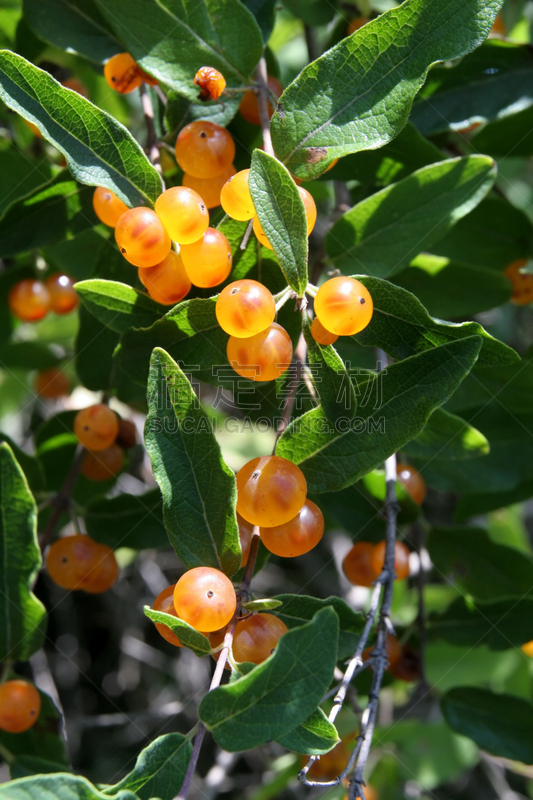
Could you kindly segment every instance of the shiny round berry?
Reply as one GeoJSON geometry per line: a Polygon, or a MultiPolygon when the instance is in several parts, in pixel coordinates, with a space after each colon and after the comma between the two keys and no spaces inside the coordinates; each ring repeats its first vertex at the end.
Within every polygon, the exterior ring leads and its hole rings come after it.
{"type": "MultiPolygon", "coordinates": [[[[299,185],[298,190],[303,201],[306,213],[307,225],[307,233],[310,234],[314,227],[317,217],[317,212],[316,205],[313,198],[309,192],[299,185]]],[[[253,229],[256,236],[263,246],[267,247],[268,249],[273,250],[273,248],[263,229],[258,217],[254,215],[253,220],[253,229]]]]}
{"type": "Polygon", "coordinates": [[[220,175],[213,178],[205,179],[197,178],[185,173],[182,180],[182,185],[197,192],[200,195],[208,209],[216,208],[221,205],[221,192],[223,187],[230,178],[237,173],[233,164],[220,175]]]}
{"type": "Polygon", "coordinates": [[[211,178],[224,173],[233,162],[235,154],[235,145],[230,133],[223,127],[215,123],[203,120],[199,120],[188,124],[181,131],[176,142],[175,151],[177,161],[182,170],[189,175],[199,178],[211,178]]]}
{"type": "Polygon", "coordinates": [[[230,284],[223,289],[216,302],[216,317],[221,328],[230,335],[239,338],[248,338],[263,331],[271,325],[275,318],[276,311],[274,298],[269,290],[259,282],[249,279],[243,279],[230,284]]]}
{"type": "Polygon", "coordinates": [[[311,335],[316,342],[323,346],[330,345],[336,342],[339,337],[335,334],[332,333],[325,328],[317,317],[315,317],[312,322],[311,327],[311,335]]]}
{"type": "MultiPolygon", "coordinates": [[[[401,656],[402,648],[396,636],[387,633],[385,645],[385,649],[390,668],[398,662],[401,656]]],[[[366,661],[371,655],[374,648],[370,647],[364,650],[362,656],[363,661],[366,661]]]]}
{"type": "Polygon", "coordinates": [[[339,335],[352,335],[360,332],[369,324],[373,313],[373,303],[371,295],[363,284],[357,280],[349,277],[339,276],[326,281],[319,289],[314,302],[315,313],[324,327],[332,333],[339,335]]]}
{"type": "Polygon", "coordinates": [[[421,677],[420,660],[420,654],[407,644],[402,647],[400,658],[394,664],[389,667],[389,670],[396,679],[408,682],[418,681],[421,677]]]}
{"type": "Polygon", "coordinates": [[[216,569],[208,567],[197,567],[186,572],[177,582],[174,591],[174,605],[178,617],[201,632],[209,632],[216,631],[228,624],[235,612],[236,606],[236,596],[234,588],[231,582],[224,573],[216,569]]]}
{"type": "Polygon", "coordinates": [[[369,19],[365,17],[357,17],[350,22],[347,28],[347,35],[350,35],[361,28],[369,22],[369,19]]]}
{"type": "Polygon", "coordinates": [[[260,528],[261,540],[267,549],[274,554],[283,557],[294,557],[302,555],[312,550],[321,539],[324,531],[324,519],[321,511],[315,503],[307,499],[296,517],[285,524],[274,527],[260,528]]]}
{"type": "Polygon", "coordinates": [[[510,300],[517,305],[530,305],[533,301],[533,274],[523,273],[521,271],[527,264],[527,260],[517,260],[509,265],[504,271],[504,275],[510,280],[513,287],[513,293],[510,300]]]}
{"type": "Polygon", "coordinates": [[[258,613],[236,623],[232,649],[235,661],[259,664],[266,660],[274,651],[280,638],[287,632],[288,628],[278,617],[268,613],[258,613]]]}
{"type": "MultiPolygon", "coordinates": [[[[239,108],[240,113],[250,124],[261,125],[258,102],[256,91],[249,90],[243,96],[239,108]]],[[[270,91],[278,100],[283,92],[283,86],[274,76],[267,76],[267,84],[270,91]]],[[[270,99],[268,101],[268,109],[269,119],[273,114],[273,108],[270,99]]]]}
{"type": "Polygon", "coordinates": [[[242,517],[241,515],[237,514],[238,531],[239,541],[241,548],[242,556],[240,568],[246,566],[249,556],[254,526],[242,517]]]}
{"type": "Polygon", "coordinates": [[[415,503],[419,505],[423,503],[426,495],[426,484],[420,472],[410,465],[398,463],[397,468],[397,479],[404,487],[415,503]]]}
{"type": "Polygon", "coordinates": [[[191,282],[186,272],[181,257],[172,249],[161,263],[152,267],[139,269],[139,279],[148,291],[151,298],[162,305],[175,305],[187,295],[191,288],[191,282]]]}
{"type": "MultiPolygon", "coordinates": [[[[164,589],[155,599],[152,606],[153,610],[166,613],[177,618],[177,614],[174,605],[173,595],[174,597],[175,583],[164,589]]],[[[178,638],[167,625],[160,623],[155,623],[155,626],[160,635],[168,642],[174,646],[181,647],[182,645],[178,638]]]]}
{"type": "Polygon", "coordinates": [[[255,214],[255,210],[251,196],[248,183],[250,171],[248,168],[237,173],[226,182],[222,188],[220,195],[220,203],[223,209],[231,218],[242,221],[250,220],[255,214]]]}
{"type": "Polygon", "coordinates": [[[56,273],[52,275],[44,282],[50,296],[50,309],[55,313],[59,315],[67,314],[76,308],[79,303],[79,298],[74,286],[75,281],[65,274],[56,273]]]}
{"type": "Polygon", "coordinates": [[[119,53],[109,59],[104,66],[104,76],[109,86],[121,94],[126,94],[131,92],[140,87],[143,81],[138,65],[129,53],[119,53]]]}
{"type": "Polygon", "coordinates": [[[217,100],[224,91],[226,87],[226,81],[223,75],[217,70],[211,67],[201,67],[196,74],[193,81],[200,89],[200,99],[205,100],[217,100]]]}
{"type": "MultiPolygon", "coordinates": [[[[409,576],[409,550],[402,542],[395,542],[395,553],[394,568],[396,576],[394,580],[403,580],[409,576]]],[[[382,541],[374,547],[371,557],[372,567],[378,576],[383,571],[385,556],[386,542],[382,541]]]]}
{"type": "Polygon", "coordinates": [[[372,555],[374,550],[374,546],[371,542],[361,541],[354,544],[343,560],[342,569],[347,579],[354,585],[359,586],[370,587],[379,574],[374,568],[372,562],[372,555]]]}
{"type": "Polygon", "coordinates": [[[129,210],[120,217],[115,228],[115,238],[121,253],[132,264],[137,267],[150,267],[158,264],[165,259],[171,248],[171,239],[164,226],[155,212],[146,208],[138,207],[129,210]]]}
{"type": "Polygon", "coordinates": [[[192,244],[182,245],[180,249],[180,254],[186,271],[191,283],[195,286],[203,288],[210,288],[218,285],[224,281],[231,272],[232,264],[232,254],[230,245],[225,235],[220,231],[214,228],[208,228],[203,236],[192,244]]]}
{"type": "Polygon", "coordinates": [[[533,657],[533,640],[522,645],[520,649],[521,649],[523,653],[529,657],[533,657]]]}
{"type": "Polygon", "coordinates": [[[47,399],[56,399],[65,396],[69,394],[69,382],[64,372],[57,367],[53,367],[38,373],[35,382],[35,391],[41,397],[47,399]]]}
{"type": "Polygon", "coordinates": [[[132,420],[119,418],[119,430],[116,439],[116,443],[125,449],[129,449],[136,445],[137,438],[136,427],[134,422],[132,420]]]}
{"type": "Polygon", "coordinates": [[[114,443],[104,450],[96,451],[87,451],[81,466],[81,473],[89,480],[95,482],[100,482],[108,480],[118,475],[124,463],[124,451],[118,444],[114,443]]]}
{"type": "Polygon", "coordinates": [[[155,212],[163,224],[171,239],[182,245],[186,245],[195,242],[202,237],[209,225],[209,214],[205,203],[200,195],[191,189],[181,186],[177,186],[164,191],[155,202],[155,212]]]}
{"type": "Polygon", "coordinates": [[[229,363],[236,373],[253,381],[264,382],[274,380],[286,372],[292,360],[293,349],[291,340],[286,330],[277,323],[272,323],[267,329],[246,339],[231,336],[228,341],[226,350],[229,363]]]}
{"type": "Polygon", "coordinates": [[[47,314],[50,309],[50,295],[44,283],[38,280],[32,279],[26,279],[19,282],[13,286],[9,293],[8,301],[11,312],[19,319],[26,322],[34,322],[40,320],[47,314]]]}
{"type": "Polygon", "coordinates": [[[0,683],[0,730],[12,733],[21,733],[31,728],[36,722],[39,716],[41,708],[41,700],[40,695],[36,687],[25,680],[15,679],[0,683]]]}
{"type": "Polygon", "coordinates": [[[104,404],[97,404],[81,410],[77,413],[74,422],[74,432],[80,443],[89,450],[96,451],[102,451],[109,447],[115,440],[118,434],[119,427],[117,414],[104,404]]]}
{"type": "Polygon", "coordinates": [[[81,81],[74,77],[72,77],[62,81],[62,86],[71,90],[88,99],[89,95],[88,91],[86,87],[81,81]]]}
{"type": "Polygon", "coordinates": [[[113,551],[105,545],[96,542],[86,535],[79,535],[69,536],[56,540],[49,548],[46,556],[46,569],[50,578],[59,586],[68,590],[82,590],[95,594],[104,592],[112,586],[118,577],[118,566],[113,551]]]}
{"type": "Polygon", "coordinates": [[[306,501],[307,485],[302,471],[293,462],[278,456],[265,456],[253,459],[245,464],[237,474],[237,512],[251,523],[265,528],[283,525],[296,517],[306,501]]]}
{"type": "Polygon", "coordinates": [[[93,207],[96,215],[102,223],[110,227],[114,228],[122,215],[128,211],[128,206],[121,200],[110,190],[103,187],[97,187],[94,192],[93,197],[93,207]]]}

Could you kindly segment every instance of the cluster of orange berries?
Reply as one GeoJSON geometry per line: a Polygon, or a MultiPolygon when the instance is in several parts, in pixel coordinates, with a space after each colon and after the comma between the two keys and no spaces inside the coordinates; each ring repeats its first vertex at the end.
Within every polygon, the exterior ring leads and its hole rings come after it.
{"type": "Polygon", "coordinates": [[[151,85],[157,85],[158,81],[153,78],[141,69],[129,53],[119,53],[109,59],[104,66],[104,76],[109,86],[121,94],[126,94],[131,92],[138,88],[144,83],[151,85]]]}
{"type": "Polygon", "coordinates": [[[83,534],[76,534],[58,539],[48,548],[45,563],[47,573],[54,583],[67,590],[81,590],[93,594],[98,594],[107,591],[115,582],[118,576],[119,570],[113,550],[107,546],[97,542],[87,535],[83,534]]]}
{"type": "Polygon", "coordinates": [[[135,444],[136,438],[135,426],[132,421],[119,418],[117,414],[105,404],[97,404],[78,411],[74,420],[74,432],[80,444],[87,449],[81,468],[82,474],[90,480],[95,482],[108,480],[119,473],[124,463],[124,448],[130,448],[135,444]]]}
{"type": "Polygon", "coordinates": [[[77,307],[79,299],[74,287],[74,282],[67,274],[55,273],[47,278],[45,282],[35,279],[25,279],[15,284],[9,292],[8,303],[11,311],[19,320],[27,322],[36,322],[42,319],[51,311],[59,315],[67,314],[77,307]]]}
{"type": "Polygon", "coordinates": [[[10,733],[21,733],[29,729],[37,722],[41,708],[41,700],[39,692],[33,684],[21,679],[6,680],[0,684],[0,730],[10,733]]]}

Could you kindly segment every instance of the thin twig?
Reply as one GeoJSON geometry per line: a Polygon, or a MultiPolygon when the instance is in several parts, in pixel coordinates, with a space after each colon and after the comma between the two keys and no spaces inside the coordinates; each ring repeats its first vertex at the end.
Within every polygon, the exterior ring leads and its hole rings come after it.
{"type": "Polygon", "coordinates": [[[425,653],[426,637],[425,614],[424,587],[425,579],[423,567],[423,559],[425,547],[425,539],[426,535],[423,526],[416,523],[412,526],[412,531],[419,559],[419,569],[417,577],[418,601],[418,609],[417,622],[419,637],[419,666],[421,683],[425,688],[427,685],[425,670],[425,653]]]}
{"type": "Polygon", "coordinates": [[[248,244],[253,228],[253,219],[251,219],[247,227],[242,239],[240,246],[240,250],[245,250],[248,244]]]}
{"type": "Polygon", "coordinates": [[[47,525],[40,538],[39,543],[42,551],[46,547],[52,537],[61,514],[69,509],[71,500],[70,496],[79,473],[86,454],[85,448],[80,448],[76,455],[68,474],[62,487],[50,503],[54,508],[47,525]]]}
{"type": "Polygon", "coordinates": [[[274,454],[279,439],[281,435],[287,428],[293,411],[296,398],[307,354],[307,346],[302,332],[295,351],[295,374],[292,380],[290,391],[284,407],[283,414],[279,424],[273,450],[274,454]]]}
{"type": "Polygon", "coordinates": [[[305,25],[304,29],[306,42],[308,51],[308,57],[310,63],[314,61],[319,57],[318,48],[314,29],[310,25],[305,25]]]}
{"type": "Polygon", "coordinates": [[[267,72],[266,61],[263,56],[260,60],[256,71],[259,85],[257,94],[259,115],[261,124],[264,151],[270,155],[274,156],[274,151],[271,137],[270,126],[270,120],[268,108],[268,99],[269,93],[267,79],[267,72]]]}
{"type": "MultiPolygon", "coordinates": [[[[146,151],[149,158],[155,168],[162,177],[163,173],[162,167],[160,161],[160,156],[154,122],[154,111],[151,98],[144,83],[142,83],[140,89],[141,102],[147,130],[147,140],[146,151]]],[[[163,182],[163,189],[165,188],[163,182]]]]}

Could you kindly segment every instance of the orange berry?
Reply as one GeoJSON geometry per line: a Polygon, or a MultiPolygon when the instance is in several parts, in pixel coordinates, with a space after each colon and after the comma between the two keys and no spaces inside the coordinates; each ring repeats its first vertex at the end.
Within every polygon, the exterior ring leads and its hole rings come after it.
{"type": "Polygon", "coordinates": [[[97,404],[81,410],[77,413],[74,422],[74,432],[80,443],[89,450],[96,451],[102,451],[109,447],[115,440],[118,434],[119,427],[117,414],[104,404],[97,404]]]}
{"type": "MultiPolygon", "coordinates": [[[[402,652],[402,648],[396,636],[388,633],[386,637],[385,649],[390,668],[399,661],[402,652]]],[[[369,647],[364,650],[362,656],[363,661],[365,661],[370,657],[374,647],[369,647]]]]}
{"type": "Polygon", "coordinates": [[[53,367],[38,373],[36,377],[35,384],[35,391],[40,397],[48,399],[55,399],[69,394],[69,381],[65,374],[57,367],[53,367]]]}
{"type": "Polygon", "coordinates": [[[275,319],[276,310],[274,298],[269,290],[259,282],[249,279],[244,279],[230,284],[223,289],[216,302],[216,314],[218,323],[223,330],[230,335],[239,338],[248,338],[268,328],[275,319]]]}
{"type": "Polygon", "coordinates": [[[420,654],[408,645],[404,645],[401,649],[401,653],[400,657],[394,664],[389,667],[389,670],[396,679],[411,682],[419,680],[421,676],[420,663],[420,654]]]}
{"type": "MultiPolygon", "coordinates": [[[[175,588],[175,583],[165,588],[156,598],[152,606],[153,610],[164,612],[177,618],[177,614],[174,605],[173,597],[175,588]]],[[[168,642],[174,646],[181,647],[182,645],[178,638],[167,625],[155,622],[155,626],[160,635],[168,642]]]]}
{"type": "Polygon", "coordinates": [[[311,327],[311,335],[316,342],[323,346],[330,345],[336,342],[339,337],[335,334],[332,333],[325,328],[317,317],[315,317],[312,322],[311,327]]]}
{"type": "Polygon", "coordinates": [[[122,448],[127,449],[131,448],[136,444],[137,438],[136,428],[134,423],[132,420],[119,418],[119,430],[116,439],[116,443],[120,445],[122,448]]]}
{"type": "Polygon", "coordinates": [[[217,70],[211,67],[201,67],[196,74],[193,83],[199,86],[200,90],[199,98],[203,100],[217,100],[224,91],[226,87],[226,81],[223,75],[217,70]]]}
{"type": "Polygon", "coordinates": [[[360,332],[369,324],[373,313],[373,304],[371,295],[363,284],[357,280],[349,277],[339,276],[326,281],[319,289],[314,302],[315,313],[324,327],[332,333],[339,335],[352,335],[360,332]]]}
{"type": "Polygon", "coordinates": [[[237,474],[237,512],[250,523],[266,528],[282,525],[294,519],[302,508],[306,500],[307,486],[305,478],[301,470],[293,462],[278,456],[266,456],[252,459],[243,466],[237,474]]]}
{"type": "Polygon", "coordinates": [[[75,77],[72,77],[67,79],[62,82],[62,86],[71,90],[88,99],[89,98],[89,94],[87,89],[83,83],[75,77]]]}
{"type": "Polygon", "coordinates": [[[105,449],[96,452],[92,451],[87,451],[81,466],[81,473],[89,480],[95,482],[100,482],[108,480],[116,476],[122,468],[124,461],[124,451],[118,444],[114,443],[105,449]]]}
{"type": "Polygon", "coordinates": [[[533,640],[526,643],[521,646],[521,649],[523,653],[530,657],[533,657],[533,640]]]}
{"type": "Polygon", "coordinates": [[[510,300],[517,305],[528,305],[533,302],[533,274],[523,273],[520,270],[527,264],[527,260],[518,260],[513,262],[505,269],[503,274],[511,281],[513,288],[513,293],[510,300]]]}
{"type": "Polygon", "coordinates": [[[240,514],[237,514],[238,532],[240,545],[242,551],[241,568],[247,565],[249,556],[254,526],[243,518],[240,514]]]}
{"type": "MultiPolygon", "coordinates": [[[[309,236],[313,229],[317,218],[317,212],[316,205],[312,196],[307,190],[300,186],[298,186],[298,190],[303,201],[306,213],[307,225],[307,232],[309,236]]],[[[268,249],[273,250],[273,248],[263,229],[258,217],[254,215],[253,220],[253,229],[256,236],[263,246],[267,247],[268,249]]]]}
{"type": "Polygon", "coordinates": [[[209,632],[216,631],[228,624],[235,612],[236,606],[236,596],[234,588],[231,582],[224,573],[216,569],[208,567],[197,567],[186,572],[177,582],[174,591],[174,605],[178,617],[201,632],[209,632]]]}
{"type": "Polygon", "coordinates": [[[68,276],[64,274],[56,273],[46,279],[45,284],[50,296],[50,309],[55,313],[59,315],[67,314],[76,308],[79,303],[79,298],[74,288],[74,281],[68,276]]]}
{"type": "Polygon", "coordinates": [[[324,519],[321,511],[315,503],[307,499],[297,515],[287,523],[274,527],[261,527],[260,532],[262,542],[269,551],[281,557],[294,557],[302,555],[313,549],[321,539],[324,531],[324,519]]]}
{"type": "Polygon", "coordinates": [[[186,272],[181,258],[175,251],[171,250],[162,262],[152,267],[139,269],[139,279],[148,291],[149,295],[157,302],[166,305],[174,305],[179,302],[187,295],[191,288],[191,282],[186,272]]]}
{"type": "Polygon", "coordinates": [[[36,722],[39,716],[41,708],[41,700],[39,692],[35,686],[24,680],[15,679],[3,682],[0,686],[0,729],[12,733],[21,733],[31,728],[36,722]]]}
{"type": "Polygon", "coordinates": [[[232,176],[223,186],[220,195],[220,203],[224,211],[232,218],[237,220],[244,221],[250,220],[255,215],[255,211],[248,183],[250,171],[249,169],[244,169],[232,176]]]}
{"type": "Polygon", "coordinates": [[[186,187],[180,186],[170,188],[162,193],[155,202],[155,211],[172,240],[184,245],[193,243],[202,237],[209,225],[209,214],[205,203],[198,193],[186,187]]]}
{"type": "Polygon", "coordinates": [[[280,638],[286,633],[288,629],[284,622],[274,615],[267,613],[258,613],[236,623],[232,649],[235,661],[259,664],[266,660],[274,651],[280,638]]]}
{"type": "MultiPolygon", "coordinates": [[[[261,125],[257,95],[254,91],[250,90],[244,93],[239,108],[240,113],[250,124],[261,125]]],[[[279,80],[272,76],[267,76],[267,84],[270,91],[278,100],[283,92],[283,87],[279,80]]],[[[269,119],[273,114],[273,108],[270,100],[268,100],[268,107],[269,119]]]]}
{"type": "Polygon", "coordinates": [[[292,343],[288,333],[282,326],[274,322],[270,326],[261,332],[246,339],[230,336],[226,349],[228,361],[235,372],[240,375],[253,381],[264,382],[273,380],[285,373],[291,363],[293,351],[292,343]]]}
{"type": "Polygon", "coordinates": [[[339,160],[339,157],[338,157],[334,159],[333,160],[330,164],[325,171],[325,173],[329,171],[335,167],[339,160]]]}
{"type": "Polygon", "coordinates": [[[404,487],[415,503],[419,505],[423,503],[426,495],[426,484],[420,472],[410,465],[398,463],[397,466],[397,479],[404,487]]]}
{"type": "Polygon", "coordinates": [[[70,590],[83,590],[90,593],[101,593],[112,587],[118,576],[118,566],[113,551],[105,545],[96,542],[86,535],[79,535],[69,536],[56,540],[49,548],[46,557],[46,569],[50,578],[62,588],[70,590]]]}
{"type": "Polygon", "coordinates": [[[146,72],[138,65],[137,66],[138,72],[143,82],[151,86],[156,86],[160,83],[158,80],[150,75],[146,72]]]}
{"type": "Polygon", "coordinates": [[[180,249],[180,254],[186,271],[191,283],[195,286],[203,288],[210,288],[218,285],[224,281],[231,272],[232,264],[232,254],[230,245],[225,235],[220,231],[214,228],[208,228],[203,236],[192,244],[182,245],[180,249]]]}
{"type": "Polygon", "coordinates": [[[19,319],[26,322],[34,322],[40,320],[47,314],[50,309],[50,295],[44,283],[38,280],[32,279],[26,279],[19,282],[13,286],[9,293],[8,301],[11,312],[19,319]]]}
{"type": "Polygon", "coordinates": [[[179,165],[184,172],[196,178],[211,178],[223,174],[233,162],[235,154],[235,145],[230,133],[220,125],[204,120],[197,120],[185,126],[181,131],[177,139],[175,149],[176,159],[179,165]]]}
{"type": "Polygon", "coordinates": [[[143,79],[138,65],[129,53],[119,53],[109,59],[104,66],[104,76],[109,86],[121,94],[130,93],[141,86],[143,79]]]}
{"type": "Polygon", "coordinates": [[[206,179],[196,178],[188,174],[184,174],[182,181],[183,186],[193,190],[200,195],[208,209],[215,208],[221,205],[221,191],[226,182],[237,173],[232,163],[222,174],[213,178],[206,179]]]}
{"type": "Polygon", "coordinates": [[[357,17],[359,18],[352,19],[347,28],[347,35],[350,35],[361,28],[369,22],[369,19],[365,17],[357,17]]]}
{"type": "Polygon", "coordinates": [[[499,12],[496,17],[490,33],[493,35],[506,36],[506,29],[504,21],[501,12],[499,12]]]}
{"type": "MultiPolygon", "coordinates": [[[[403,580],[409,576],[409,550],[402,542],[395,542],[395,553],[394,568],[396,575],[395,580],[403,580]]],[[[386,543],[384,540],[375,546],[371,555],[371,563],[376,575],[380,574],[384,566],[386,543]]]]}
{"type": "Polygon", "coordinates": [[[379,574],[373,567],[372,558],[374,547],[372,543],[364,541],[356,542],[343,560],[342,568],[345,575],[352,584],[360,586],[370,587],[379,574]]]}
{"type": "Polygon", "coordinates": [[[128,211],[128,206],[121,200],[110,190],[103,187],[97,187],[93,195],[93,207],[97,217],[104,224],[110,227],[114,228],[122,215],[128,211]]]}
{"type": "Polygon", "coordinates": [[[115,228],[115,238],[122,255],[132,264],[137,267],[151,267],[163,261],[171,250],[171,240],[163,224],[155,212],[148,208],[139,207],[127,210],[119,219],[115,228]]]}

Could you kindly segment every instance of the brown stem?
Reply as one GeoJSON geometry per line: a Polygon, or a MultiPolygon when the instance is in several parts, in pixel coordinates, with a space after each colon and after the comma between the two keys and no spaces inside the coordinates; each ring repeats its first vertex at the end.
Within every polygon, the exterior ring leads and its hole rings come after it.
{"type": "Polygon", "coordinates": [[[295,359],[296,371],[284,409],[281,421],[278,428],[273,450],[274,455],[279,438],[288,426],[294,406],[307,354],[307,346],[302,332],[295,351],[295,359]]]}
{"type": "MultiPolygon", "coordinates": [[[[162,167],[160,161],[160,156],[159,149],[157,145],[157,138],[154,123],[154,111],[150,95],[147,91],[144,82],[140,87],[141,102],[147,130],[147,139],[146,152],[155,168],[162,177],[163,173],[162,167]]],[[[165,187],[163,181],[163,191],[165,187]]]]}
{"type": "Polygon", "coordinates": [[[242,239],[240,246],[240,250],[244,251],[248,244],[253,228],[253,220],[254,219],[250,220],[242,239]]]}
{"type": "Polygon", "coordinates": [[[274,151],[271,137],[270,126],[270,120],[268,108],[268,99],[269,93],[267,79],[267,68],[264,56],[259,62],[256,72],[259,86],[258,89],[258,108],[262,131],[263,143],[264,151],[270,155],[274,156],[274,151]]]}
{"type": "Polygon", "coordinates": [[[50,503],[54,508],[47,525],[41,536],[39,541],[41,550],[45,549],[53,535],[56,526],[62,513],[69,509],[70,503],[70,496],[79,473],[86,453],[85,447],[78,450],[78,451],[63,485],[60,490],[50,503]]]}
{"type": "Polygon", "coordinates": [[[418,609],[417,622],[419,637],[419,664],[421,684],[425,687],[427,686],[425,671],[425,652],[426,638],[425,615],[424,584],[423,557],[426,535],[423,526],[415,523],[412,528],[412,532],[414,538],[419,559],[419,569],[417,577],[418,603],[418,609]]]}
{"type": "Polygon", "coordinates": [[[317,59],[319,54],[314,30],[310,25],[305,25],[304,32],[305,30],[305,36],[308,52],[308,56],[309,62],[313,62],[317,59]]]}

